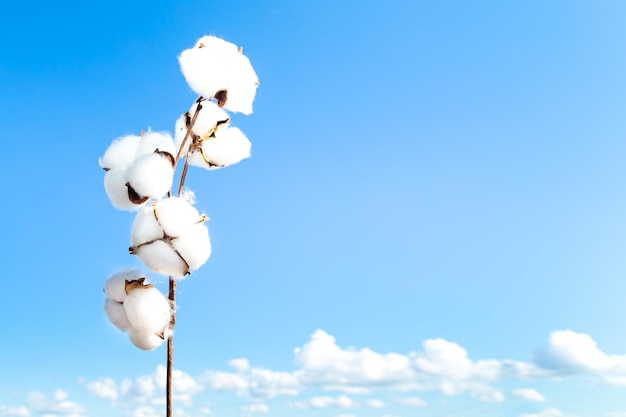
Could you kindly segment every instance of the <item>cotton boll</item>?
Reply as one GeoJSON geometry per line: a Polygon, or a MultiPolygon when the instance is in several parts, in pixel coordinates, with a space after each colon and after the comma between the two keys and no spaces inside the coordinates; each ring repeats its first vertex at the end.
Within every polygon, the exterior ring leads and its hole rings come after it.
{"type": "Polygon", "coordinates": [[[134,159],[141,140],[141,137],[134,135],[129,135],[118,138],[113,141],[103,156],[98,160],[101,167],[108,170],[129,165],[134,159]]]}
{"type": "Polygon", "coordinates": [[[140,156],[130,167],[127,174],[128,184],[138,195],[156,199],[165,195],[171,188],[174,175],[174,160],[172,155],[168,153],[156,152],[140,156]]]}
{"type": "Polygon", "coordinates": [[[171,245],[162,240],[157,240],[150,243],[138,246],[131,252],[140,258],[147,267],[156,272],[164,275],[168,275],[175,278],[181,278],[190,273],[188,265],[186,263],[171,245]]]}
{"type": "Polygon", "coordinates": [[[128,332],[129,338],[134,345],[140,349],[148,351],[153,350],[160,346],[166,339],[167,337],[144,331],[140,331],[135,329],[130,329],[128,332]]]}
{"type": "Polygon", "coordinates": [[[210,99],[217,96],[221,106],[230,111],[248,114],[252,113],[252,105],[258,84],[258,78],[248,58],[244,56],[236,45],[219,38],[211,36],[205,36],[198,40],[194,48],[187,49],[180,54],[179,59],[181,70],[189,86],[200,95],[210,99]]]}
{"type": "MultiPolygon", "coordinates": [[[[195,134],[203,138],[205,137],[215,130],[218,125],[228,124],[230,116],[215,103],[211,101],[201,101],[201,107],[192,130],[195,134]]],[[[194,104],[188,113],[192,118],[195,113],[198,103],[194,103],[194,104]]]]}
{"type": "Polygon", "coordinates": [[[104,288],[105,293],[108,298],[118,302],[123,302],[127,295],[125,289],[126,281],[140,280],[141,278],[145,279],[146,274],[138,268],[134,267],[119,270],[109,277],[105,283],[104,288]]]}
{"type": "Polygon", "coordinates": [[[119,329],[123,331],[128,331],[131,326],[127,318],[123,303],[108,298],[105,300],[104,309],[106,314],[109,321],[119,329]]]}
{"type": "MultiPolygon", "coordinates": [[[[187,139],[182,154],[187,155],[189,148],[195,137],[199,140],[209,137],[213,133],[219,128],[222,128],[228,124],[230,120],[229,115],[216,104],[211,101],[201,101],[201,108],[197,116],[192,129],[192,133],[187,139]]],[[[175,127],[175,144],[177,149],[181,149],[180,148],[187,132],[187,124],[190,124],[195,114],[198,103],[194,103],[189,112],[181,116],[177,121],[175,127]]]]}
{"type": "Polygon", "coordinates": [[[190,270],[196,270],[206,263],[211,254],[211,244],[208,229],[204,223],[198,223],[189,229],[184,235],[172,241],[174,247],[180,255],[184,258],[188,265],[190,270]]]}
{"type": "Polygon", "coordinates": [[[179,57],[179,61],[183,75],[192,89],[201,95],[207,98],[213,98],[218,91],[226,89],[230,83],[229,73],[230,69],[227,63],[230,57],[238,53],[237,46],[233,44],[216,37],[210,36],[205,36],[197,41],[194,48],[184,50],[179,57]]]}
{"type": "Polygon", "coordinates": [[[143,135],[140,142],[136,153],[136,157],[140,157],[140,156],[153,153],[156,151],[165,152],[175,156],[176,154],[176,147],[173,139],[169,133],[165,132],[157,132],[149,131],[143,135]]]}
{"type": "Polygon", "coordinates": [[[131,236],[131,244],[133,247],[141,244],[163,238],[163,231],[155,215],[155,204],[147,206],[140,210],[135,217],[132,227],[131,236]]]}
{"type": "Polygon", "coordinates": [[[237,127],[229,127],[220,130],[214,139],[206,140],[202,142],[201,151],[204,157],[204,160],[209,162],[207,165],[205,162],[205,168],[225,167],[237,163],[246,158],[250,157],[251,143],[243,133],[237,127]]]}
{"type": "Polygon", "coordinates": [[[159,222],[165,234],[173,238],[182,236],[189,227],[204,219],[193,206],[182,198],[170,197],[159,201],[156,206],[157,216],[159,222]]]}
{"type": "Polygon", "coordinates": [[[158,201],[152,206],[142,209],[135,218],[131,233],[131,253],[138,256],[147,267],[159,273],[178,278],[183,277],[204,264],[210,255],[211,247],[207,229],[203,224],[207,219],[206,215],[201,215],[189,202],[181,198],[173,197],[158,201]],[[197,244],[197,248],[192,247],[197,244]]]}
{"type": "Polygon", "coordinates": [[[126,168],[115,168],[106,172],[105,175],[104,182],[105,190],[109,199],[114,207],[120,210],[128,210],[126,211],[136,210],[144,204],[133,203],[129,197],[129,190],[126,184],[128,181],[126,168]]]}
{"type": "Polygon", "coordinates": [[[128,293],[123,305],[127,317],[130,324],[134,330],[143,331],[151,333],[161,333],[170,323],[172,311],[169,301],[153,285],[139,285],[127,291],[128,293]]]}
{"type": "Polygon", "coordinates": [[[207,162],[202,153],[201,150],[196,150],[188,155],[188,164],[192,166],[203,168],[207,170],[213,170],[218,169],[223,167],[216,165],[211,162],[207,162]]]}
{"type": "Polygon", "coordinates": [[[227,91],[228,95],[228,99],[224,105],[224,108],[229,111],[242,113],[248,115],[252,113],[252,104],[254,100],[259,82],[258,78],[248,58],[240,53],[234,59],[232,67],[234,73],[231,73],[232,81],[227,91]]]}

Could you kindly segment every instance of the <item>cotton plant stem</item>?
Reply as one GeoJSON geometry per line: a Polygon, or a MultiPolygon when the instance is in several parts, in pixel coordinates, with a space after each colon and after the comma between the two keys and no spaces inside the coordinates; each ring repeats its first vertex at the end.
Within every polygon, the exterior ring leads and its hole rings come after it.
{"type": "Polygon", "coordinates": [[[167,344],[167,359],[166,382],[166,417],[172,417],[172,381],[173,367],[174,345],[174,329],[176,322],[176,313],[175,309],[176,301],[176,280],[171,277],[169,279],[169,294],[168,298],[172,306],[172,315],[170,325],[170,333],[167,344]]]}
{"type": "MultiPolygon", "coordinates": [[[[173,368],[174,348],[174,330],[176,322],[176,313],[175,309],[176,303],[176,280],[171,277],[169,279],[169,294],[168,298],[172,306],[172,316],[170,324],[170,334],[167,344],[166,390],[166,417],[172,417],[172,392],[173,388],[172,383],[173,368]]],[[[177,154],[174,165],[174,172],[178,162],[182,156],[183,151],[190,136],[194,125],[201,109],[204,98],[201,95],[196,101],[197,106],[185,134],[177,154]]],[[[180,198],[185,181],[188,168],[188,160],[185,154],[185,162],[181,176],[178,192],[180,198]]],[[[171,189],[167,195],[171,196],[171,189]]]]}
{"type": "MultiPolygon", "coordinates": [[[[182,154],[188,140],[191,135],[191,132],[202,107],[201,103],[204,99],[201,95],[196,101],[197,105],[193,116],[187,129],[184,137],[182,141],[175,160],[174,169],[175,171],[178,162],[183,155],[182,154]]],[[[184,179],[184,175],[181,179],[179,187],[179,195],[183,187],[185,178],[184,179]]],[[[171,196],[171,189],[170,191],[167,196],[171,196]]]]}
{"type": "Polygon", "coordinates": [[[188,159],[186,158],[182,173],[181,172],[181,177],[178,192],[178,197],[180,197],[181,196],[188,169],[189,164],[188,163],[188,159]]]}

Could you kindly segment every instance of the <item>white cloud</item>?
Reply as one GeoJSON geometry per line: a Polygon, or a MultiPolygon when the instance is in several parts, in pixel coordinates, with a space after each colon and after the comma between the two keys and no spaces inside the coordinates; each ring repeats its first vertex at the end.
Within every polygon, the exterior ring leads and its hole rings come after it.
{"type": "Polygon", "coordinates": [[[537,413],[525,414],[518,416],[521,417],[575,417],[577,416],[571,415],[567,415],[563,413],[563,412],[555,408],[549,408],[544,410],[537,413]]]}
{"type": "Polygon", "coordinates": [[[548,345],[543,349],[539,351],[536,359],[537,363],[546,368],[564,371],[573,372],[587,370],[606,370],[611,366],[610,361],[606,354],[597,348],[596,342],[588,334],[578,333],[569,330],[555,331],[550,334],[548,345]]]}
{"type": "Polygon", "coordinates": [[[162,413],[157,411],[155,408],[148,406],[143,406],[135,409],[132,413],[132,417],[159,417],[162,413]]]}
{"type": "Polygon", "coordinates": [[[334,337],[321,330],[317,330],[303,347],[295,349],[295,358],[300,367],[301,388],[322,388],[328,390],[337,390],[349,393],[369,393],[373,390],[383,387],[397,391],[423,390],[440,391],[448,395],[456,395],[467,393],[483,401],[498,402],[504,401],[504,394],[489,384],[505,378],[520,378],[538,374],[537,368],[532,364],[510,360],[499,360],[491,359],[474,361],[470,359],[467,351],[458,344],[441,339],[431,339],[423,342],[423,352],[412,352],[407,355],[395,353],[379,353],[367,348],[358,349],[346,349],[337,345],[334,337]]]}
{"type": "Polygon", "coordinates": [[[310,341],[302,347],[294,350],[296,362],[300,364],[303,372],[302,381],[304,385],[320,387],[331,386],[356,386],[391,385],[409,382],[415,379],[416,375],[407,356],[394,353],[383,354],[377,353],[367,348],[357,350],[340,348],[335,342],[335,338],[321,330],[317,330],[311,337],[310,341]]]}
{"type": "Polygon", "coordinates": [[[244,371],[241,367],[239,373],[235,373],[214,371],[206,371],[199,379],[207,384],[212,388],[216,390],[229,391],[233,391],[238,395],[243,397],[266,398],[271,398],[281,395],[296,395],[299,393],[300,385],[298,373],[278,372],[262,368],[249,368],[244,371]]]}
{"type": "Polygon", "coordinates": [[[117,400],[119,396],[118,389],[114,380],[110,378],[101,378],[103,379],[93,382],[87,383],[85,387],[88,392],[100,398],[113,400],[117,400]]]}
{"type": "Polygon", "coordinates": [[[405,397],[403,398],[397,398],[397,402],[404,405],[414,407],[424,407],[428,404],[425,401],[417,397],[405,397]]]}
{"type": "MultiPolygon", "coordinates": [[[[110,378],[103,378],[99,380],[85,383],[85,388],[88,392],[97,397],[114,401],[119,400],[130,400],[140,404],[144,404],[159,405],[164,404],[164,398],[166,387],[166,368],[159,364],[153,374],[140,376],[133,380],[129,379],[122,380],[119,384],[110,378]]],[[[180,370],[175,369],[172,374],[172,395],[175,402],[187,406],[191,406],[193,396],[203,391],[204,387],[195,379],[188,374],[180,370]]],[[[148,408],[138,408],[138,413],[150,413],[148,408]]]]}
{"type": "Polygon", "coordinates": [[[366,400],[362,403],[367,407],[374,408],[384,408],[386,407],[386,403],[385,405],[384,401],[377,399],[368,399],[370,400],[366,400]]]}
{"type": "Polygon", "coordinates": [[[262,403],[257,403],[259,404],[251,404],[245,405],[242,407],[242,411],[249,413],[265,413],[269,412],[269,408],[266,404],[262,403]]]}
{"type": "Polygon", "coordinates": [[[626,411],[621,411],[623,412],[608,412],[606,413],[606,417],[626,417],[626,411]]]}
{"type": "Polygon", "coordinates": [[[34,408],[43,416],[55,417],[59,416],[74,417],[82,417],[87,410],[84,406],[76,402],[69,400],[69,395],[64,391],[58,388],[53,395],[52,399],[48,400],[45,394],[37,391],[30,392],[27,396],[26,403],[30,408],[34,408]]]}
{"type": "Polygon", "coordinates": [[[522,388],[518,389],[512,390],[512,394],[517,397],[533,402],[544,402],[546,401],[544,396],[536,390],[532,388],[522,388]]]}
{"type": "Polygon", "coordinates": [[[250,364],[247,358],[237,358],[229,361],[229,365],[233,368],[238,372],[242,373],[247,372],[250,368],[250,364]]]}
{"type": "Polygon", "coordinates": [[[350,398],[344,395],[337,397],[324,396],[314,397],[304,401],[299,401],[294,403],[293,406],[300,409],[313,409],[336,408],[345,408],[343,409],[353,408],[358,406],[358,404],[350,398]]]}
{"type": "MultiPolygon", "coordinates": [[[[505,395],[493,385],[504,379],[525,379],[539,376],[545,372],[531,363],[509,360],[486,359],[473,361],[466,350],[458,344],[441,339],[424,340],[422,351],[405,354],[376,352],[368,348],[343,348],[337,344],[335,338],[322,330],[317,330],[311,336],[310,340],[302,346],[294,349],[294,357],[299,369],[289,372],[253,367],[246,358],[235,358],[228,362],[235,372],[207,370],[197,379],[215,390],[229,391],[246,398],[272,398],[283,395],[295,396],[308,389],[320,389],[351,394],[368,394],[377,389],[388,389],[398,392],[419,391],[439,391],[447,395],[459,395],[465,393],[482,401],[501,402],[505,400],[505,395]]],[[[141,391],[143,381],[137,380],[134,385],[134,391],[141,391]]],[[[142,388],[150,394],[152,386],[148,385],[142,388]]]]}
{"type": "MultiPolygon", "coordinates": [[[[386,404],[379,400],[354,401],[346,395],[369,394],[381,390],[398,393],[423,392],[439,392],[450,396],[465,395],[487,402],[503,402],[507,398],[498,385],[507,381],[526,381],[529,385],[535,380],[582,373],[593,374],[610,384],[626,386],[626,355],[610,355],[603,352],[589,335],[566,330],[551,333],[546,346],[538,352],[533,363],[507,359],[473,359],[462,345],[439,338],[424,340],[421,350],[405,354],[377,352],[368,348],[347,348],[338,345],[335,338],[322,330],[317,330],[303,346],[294,349],[296,369],[291,371],[280,371],[252,366],[247,358],[235,358],[227,362],[232,371],[207,370],[196,379],[178,369],[174,373],[174,400],[185,406],[191,406],[193,397],[204,390],[204,385],[213,390],[226,391],[247,399],[254,405],[260,400],[283,396],[297,396],[304,392],[321,390],[344,394],[338,397],[330,395],[293,402],[292,406],[300,408],[350,408],[358,406],[381,408],[386,404]]],[[[87,391],[96,396],[114,401],[131,400],[134,404],[148,407],[164,403],[165,367],[159,365],[153,374],[116,382],[109,378],[84,383],[87,391]]],[[[544,396],[530,386],[511,391],[512,396],[535,402],[545,402],[544,396]]],[[[55,402],[68,401],[66,392],[56,392],[55,402]]],[[[548,416],[561,411],[549,408],[534,416],[548,416]]],[[[404,405],[425,406],[424,402],[416,397],[404,405]]],[[[47,401],[34,395],[31,399],[31,405],[47,401]]]]}
{"type": "Polygon", "coordinates": [[[0,417],[28,417],[31,415],[30,411],[27,407],[23,406],[17,407],[11,407],[4,405],[0,405],[0,417]]]}
{"type": "Polygon", "coordinates": [[[596,343],[590,335],[583,333],[577,333],[571,330],[563,330],[550,333],[548,344],[537,352],[535,362],[539,365],[557,374],[591,373],[597,375],[610,385],[626,386],[626,355],[609,355],[598,348],[596,343]]]}

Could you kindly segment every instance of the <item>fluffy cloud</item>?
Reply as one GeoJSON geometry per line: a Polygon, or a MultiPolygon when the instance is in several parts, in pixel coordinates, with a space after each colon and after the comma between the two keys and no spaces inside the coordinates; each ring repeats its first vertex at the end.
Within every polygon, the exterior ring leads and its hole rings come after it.
{"type": "Polygon", "coordinates": [[[100,398],[114,400],[118,400],[119,394],[116,384],[114,380],[110,378],[102,378],[101,380],[92,382],[86,384],[86,390],[90,393],[100,398]]]}
{"type": "MultiPolygon", "coordinates": [[[[230,370],[207,370],[195,379],[178,369],[173,373],[174,400],[189,407],[193,397],[207,388],[230,392],[249,401],[247,413],[262,412],[261,401],[279,396],[296,396],[308,391],[323,391],[343,393],[339,396],[319,396],[293,402],[292,406],[300,409],[325,408],[338,408],[347,409],[359,406],[381,408],[387,405],[379,400],[356,401],[346,395],[369,394],[375,391],[399,392],[438,392],[449,396],[466,395],[486,402],[503,402],[507,398],[498,385],[508,381],[523,381],[529,383],[535,380],[582,373],[595,375],[610,384],[626,385],[626,355],[612,355],[604,353],[589,335],[566,330],[551,333],[545,346],[538,351],[533,361],[527,362],[508,359],[475,359],[459,344],[439,338],[425,340],[420,350],[407,353],[380,353],[368,348],[348,348],[338,345],[335,338],[322,330],[317,330],[303,346],[294,349],[296,369],[291,371],[279,371],[254,366],[245,358],[236,358],[229,361],[230,370]]],[[[85,384],[86,390],[96,396],[113,401],[132,400],[136,404],[148,407],[162,404],[165,390],[165,367],[159,366],[154,374],[116,382],[107,378],[85,384]]],[[[512,396],[533,402],[545,402],[544,396],[534,389],[527,387],[510,391],[512,396]]],[[[395,400],[399,405],[423,407],[427,404],[416,396],[395,400]]],[[[548,408],[538,414],[531,414],[523,417],[548,417],[561,412],[553,408],[548,408]]],[[[138,409],[137,413],[149,414],[150,409],[138,409]]],[[[55,399],[63,401],[62,394],[55,399]]]]}
{"type": "Polygon", "coordinates": [[[514,368],[524,369],[533,368],[527,364],[493,360],[471,361],[466,351],[459,345],[441,339],[425,340],[423,352],[404,355],[396,353],[379,353],[367,348],[357,349],[339,347],[332,336],[321,330],[317,330],[305,345],[294,350],[295,361],[300,368],[292,372],[280,372],[251,366],[245,358],[233,359],[229,363],[235,372],[208,370],[198,379],[215,390],[231,391],[242,397],[261,398],[272,398],[279,395],[298,395],[302,390],[319,389],[364,395],[376,389],[385,388],[403,391],[419,389],[424,390],[438,390],[448,395],[455,395],[466,392],[475,397],[485,401],[502,401],[505,395],[485,382],[495,381],[504,374],[505,370],[510,374],[514,368]]]}
{"type": "Polygon", "coordinates": [[[354,408],[358,406],[358,404],[350,398],[344,395],[337,397],[326,396],[314,397],[304,401],[299,401],[294,403],[293,406],[300,409],[313,409],[336,408],[344,408],[342,409],[354,408]]]}
{"type": "MultiPolygon", "coordinates": [[[[105,378],[85,384],[85,389],[90,393],[97,397],[114,401],[119,400],[128,400],[143,404],[160,405],[164,403],[164,397],[166,386],[166,367],[159,365],[154,373],[149,375],[140,376],[134,379],[125,379],[118,383],[110,378],[105,378]]],[[[188,374],[180,370],[174,370],[172,376],[172,392],[173,398],[176,402],[187,406],[191,405],[193,396],[203,391],[204,387],[195,379],[188,374]]],[[[143,407],[136,410],[137,413],[149,414],[151,412],[149,407],[143,407]]]]}
{"type": "Polygon", "coordinates": [[[512,394],[517,397],[528,401],[535,402],[545,402],[545,397],[540,393],[536,390],[532,388],[522,388],[513,390],[512,394]]]}
{"type": "Polygon", "coordinates": [[[536,362],[544,368],[567,372],[608,370],[611,366],[611,358],[598,349],[595,341],[587,334],[577,333],[570,330],[556,331],[550,334],[548,345],[537,353],[536,358],[536,362]]]}
{"type": "Polygon", "coordinates": [[[302,381],[304,385],[314,387],[324,387],[390,385],[407,383],[413,381],[416,377],[415,371],[411,368],[409,357],[395,353],[381,354],[366,348],[358,350],[340,348],[336,343],[334,337],[321,330],[317,330],[311,337],[311,341],[300,348],[295,348],[295,358],[302,368],[302,381]]]}
{"type": "Polygon", "coordinates": [[[68,393],[58,388],[51,399],[48,399],[45,394],[37,391],[33,391],[28,394],[26,401],[27,406],[31,409],[35,409],[37,413],[50,417],[58,417],[62,416],[69,417],[83,417],[87,411],[85,407],[69,399],[68,393]]]}
{"type": "Polygon", "coordinates": [[[375,408],[382,408],[386,407],[386,404],[384,402],[384,401],[377,399],[370,399],[363,402],[366,407],[375,408]]]}
{"type": "Polygon", "coordinates": [[[398,397],[397,402],[404,405],[414,407],[423,407],[427,405],[427,403],[421,399],[416,397],[405,397],[403,398],[399,398],[398,397]]]}
{"type": "Polygon", "coordinates": [[[538,365],[559,375],[586,373],[596,374],[608,384],[620,386],[626,386],[626,355],[609,355],[598,348],[596,343],[590,335],[569,330],[551,332],[547,345],[538,351],[535,357],[535,361],[538,365]]]}
{"type": "Polygon", "coordinates": [[[233,391],[238,395],[242,397],[263,398],[271,398],[281,395],[297,395],[300,390],[300,372],[291,373],[289,372],[278,372],[262,368],[252,368],[246,359],[239,358],[230,361],[229,365],[234,368],[236,372],[207,371],[199,377],[199,380],[207,384],[213,389],[223,391],[233,391]]]}
{"type": "Polygon", "coordinates": [[[577,417],[573,415],[567,415],[565,414],[561,411],[555,408],[548,408],[538,413],[526,414],[520,415],[520,417],[577,417]]]}
{"type": "Polygon", "coordinates": [[[0,417],[30,417],[31,414],[29,409],[25,406],[15,407],[11,407],[4,405],[0,405],[0,417]]]}
{"type": "Polygon", "coordinates": [[[242,411],[248,413],[265,413],[269,412],[269,408],[266,404],[262,403],[258,403],[256,404],[251,404],[245,405],[242,407],[242,411]]]}

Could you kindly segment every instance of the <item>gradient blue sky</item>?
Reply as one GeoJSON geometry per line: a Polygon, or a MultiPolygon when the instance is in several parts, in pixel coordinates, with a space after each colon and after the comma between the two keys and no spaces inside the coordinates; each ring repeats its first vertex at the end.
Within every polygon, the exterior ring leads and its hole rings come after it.
{"type": "MultiPolygon", "coordinates": [[[[164,414],[158,376],[166,354],[164,346],[152,352],[139,351],[104,318],[102,285],[116,269],[142,264],[127,252],[132,214],[114,210],[105,196],[98,160],[114,137],[147,129],[173,131],[174,122],[196,99],[178,69],[177,55],[207,33],[243,46],[261,79],[253,115],[232,117],[253,143],[253,157],[217,173],[192,170],[187,185],[196,192],[198,208],[209,215],[214,252],[207,265],[179,284],[175,364],[181,373],[177,416],[368,417],[530,417],[625,417],[626,409],[626,69],[626,3],[618,1],[393,1],[125,2],[114,0],[105,2],[8,2],[0,13],[0,131],[5,152],[0,169],[3,181],[3,301],[0,308],[0,416],[149,417],[164,414]]],[[[153,274],[152,279],[164,291],[167,278],[153,274]]]]}

